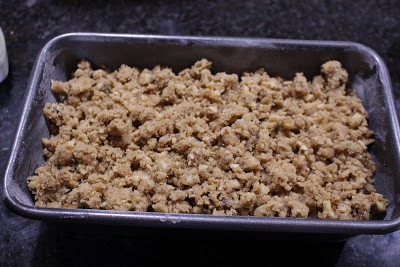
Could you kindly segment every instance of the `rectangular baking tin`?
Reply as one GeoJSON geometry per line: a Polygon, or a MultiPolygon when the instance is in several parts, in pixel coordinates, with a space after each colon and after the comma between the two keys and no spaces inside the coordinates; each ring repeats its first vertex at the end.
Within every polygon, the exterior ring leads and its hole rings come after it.
{"type": "Polygon", "coordinates": [[[346,234],[346,235],[387,233],[396,230],[400,225],[399,134],[399,128],[388,71],[382,60],[374,51],[358,43],[344,42],[288,40],[267,39],[138,35],[79,33],[72,33],[59,36],[48,42],[38,56],[29,81],[22,115],[5,174],[3,188],[3,197],[6,204],[18,214],[31,218],[50,221],[81,222],[117,225],[214,229],[282,232],[346,234]],[[46,102],[57,101],[50,89],[50,79],[67,81],[80,59],[88,59],[97,67],[104,65],[113,70],[124,64],[142,67],[152,67],[158,64],[169,66],[178,71],[189,66],[202,57],[213,61],[213,72],[222,71],[240,73],[246,70],[255,70],[263,66],[270,74],[292,79],[295,73],[301,71],[309,78],[319,73],[321,64],[332,59],[339,60],[348,71],[351,79],[349,87],[354,88],[361,99],[369,115],[370,128],[374,131],[376,140],[371,149],[377,168],[375,183],[378,192],[382,193],[390,202],[387,213],[382,220],[365,221],[351,221],[311,219],[197,215],[191,214],[168,214],[153,212],[125,212],[104,210],[35,208],[32,196],[27,187],[27,179],[43,161],[41,138],[50,136],[42,110],[46,102]]]}

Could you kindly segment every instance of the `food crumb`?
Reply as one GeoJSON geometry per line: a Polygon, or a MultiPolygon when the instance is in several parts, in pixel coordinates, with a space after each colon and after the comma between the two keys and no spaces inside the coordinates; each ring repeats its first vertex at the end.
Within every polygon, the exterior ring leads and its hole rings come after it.
{"type": "Polygon", "coordinates": [[[45,161],[28,180],[28,187],[34,195],[36,207],[67,208],[83,208],[206,214],[314,218],[356,220],[374,218],[374,214],[384,212],[389,202],[373,187],[375,166],[367,147],[373,142],[373,132],[368,129],[367,114],[356,94],[347,88],[348,74],[339,61],[329,61],[321,66],[321,74],[309,80],[301,73],[297,73],[291,82],[278,77],[270,77],[264,69],[244,73],[240,76],[223,72],[212,74],[210,61],[202,59],[177,74],[167,67],[156,66],[152,69],[141,69],[124,65],[114,72],[92,69],[88,61],[81,61],[69,82],[52,81],[52,91],[61,96],[62,101],[58,103],[46,103],[43,114],[50,122],[51,137],[43,139],[45,161]]]}

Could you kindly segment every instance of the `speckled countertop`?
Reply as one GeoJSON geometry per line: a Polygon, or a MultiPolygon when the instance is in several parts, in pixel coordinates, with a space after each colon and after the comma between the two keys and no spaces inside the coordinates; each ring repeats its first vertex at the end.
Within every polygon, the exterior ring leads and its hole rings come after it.
{"type": "MultiPolygon", "coordinates": [[[[33,63],[40,48],[49,40],[58,34],[81,31],[92,32],[139,33],[183,35],[240,36],[301,39],[344,40],[359,42],[371,47],[382,56],[390,71],[398,110],[400,106],[400,6],[397,1],[288,1],[236,1],[232,0],[216,1],[130,1],[40,0],[12,1],[0,0],[0,26],[5,34],[10,64],[10,73],[6,81],[0,84],[0,176],[2,178],[11,143],[22,108],[21,103],[33,63]]],[[[95,264],[115,264],[130,265],[137,263],[191,264],[228,265],[243,263],[267,263],[273,260],[283,264],[308,264],[350,266],[400,266],[400,231],[380,236],[359,236],[351,238],[344,242],[327,242],[283,240],[269,237],[256,238],[232,233],[220,233],[212,231],[193,232],[189,231],[132,228],[124,229],[109,227],[49,224],[19,217],[10,211],[0,201],[0,266],[21,266],[34,265],[47,266],[95,264]]]]}

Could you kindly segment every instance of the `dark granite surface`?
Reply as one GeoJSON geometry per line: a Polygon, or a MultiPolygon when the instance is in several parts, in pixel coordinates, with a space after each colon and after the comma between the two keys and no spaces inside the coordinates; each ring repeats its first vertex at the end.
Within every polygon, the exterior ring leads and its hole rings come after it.
{"type": "MultiPolygon", "coordinates": [[[[2,178],[10,147],[21,111],[21,103],[34,60],[40,48],[50,39],[58,34],[77,31],[100,32],[168,34],[179,35],[200,35],[239,36],[356,41],[371,47],[381,55],[389,68],[398,105],[400,94],[400,5],[397,1],[289,1],[230,1],[138,1],[130,0],[120,1],[38,0],[16,1],[0,0],[0,26],[5,34],[10,64],[10,74],[6,81],[0,84],[0,174],[2,178]]],[[[0,201],[0,266],[50,265],[111,264],[118,262],[125,264],[144,263],[186,264],[229,265],[247,262],[265,264],[273,260],[286,264],[311,263],[321,265],[358,266],[400,266],[400,232],[378,236],[359,236],[351,238],[344,242],[327,242],[283,240],[276,240],[263,236],[247,236],[234,233],[220,233],[212,231],[188,231],[149,229],[120,229],[109,227],[66,225],[44,223],[20,217],[9,211],[0,201]],[[283,251],[286,256],[278,257],[283,251]]]]}

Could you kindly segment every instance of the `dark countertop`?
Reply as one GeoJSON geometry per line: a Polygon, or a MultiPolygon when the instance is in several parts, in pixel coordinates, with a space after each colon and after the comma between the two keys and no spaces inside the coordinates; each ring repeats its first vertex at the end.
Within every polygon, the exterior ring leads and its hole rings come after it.
{"type": "MultiPolygon", "coordinates": [[[[61,1],[39,0],[13,1],[0,0],[0,26],[5,34],[10,64],[10,74],[6,81],[0,84],[0,177],[2,177],[16,127],[22,108],[21,104],[33,62],[41,47],[53,37],[59,34],[77,31],[100,32],[166,34],[179,35],[242,36],[280,38],[333,40],[343,40],[359,42],[371,47],[381,55],[389,68],[397,103],[400,108],[400,6],[397,1],[287,1],[236,1],[232,0],[218,1],[128,1],[93,1],[65,0],[61,1]]],[[[273,260],[288,264],[312,263],[321,265],[398,266],[400,259],[400,231],[380,236],[359,236],[351,238],[344,242],[322,242],[299,240],[274,240],[270,237],[250,237],[234,233],[220,233],[213,231],[188,231],[132,228],[118,229],[110,227],[66,225],[39,222],[17,216],[0,202],[0,266],[95,264],[114,264],[119,261],[126,264],[160,262],[165,264],[186,263],[200,263],[212,265],[229,265],[241,263],[268,263],[273,260]],[[283,250],[287,256],[279,256],[283,250]]]]}

